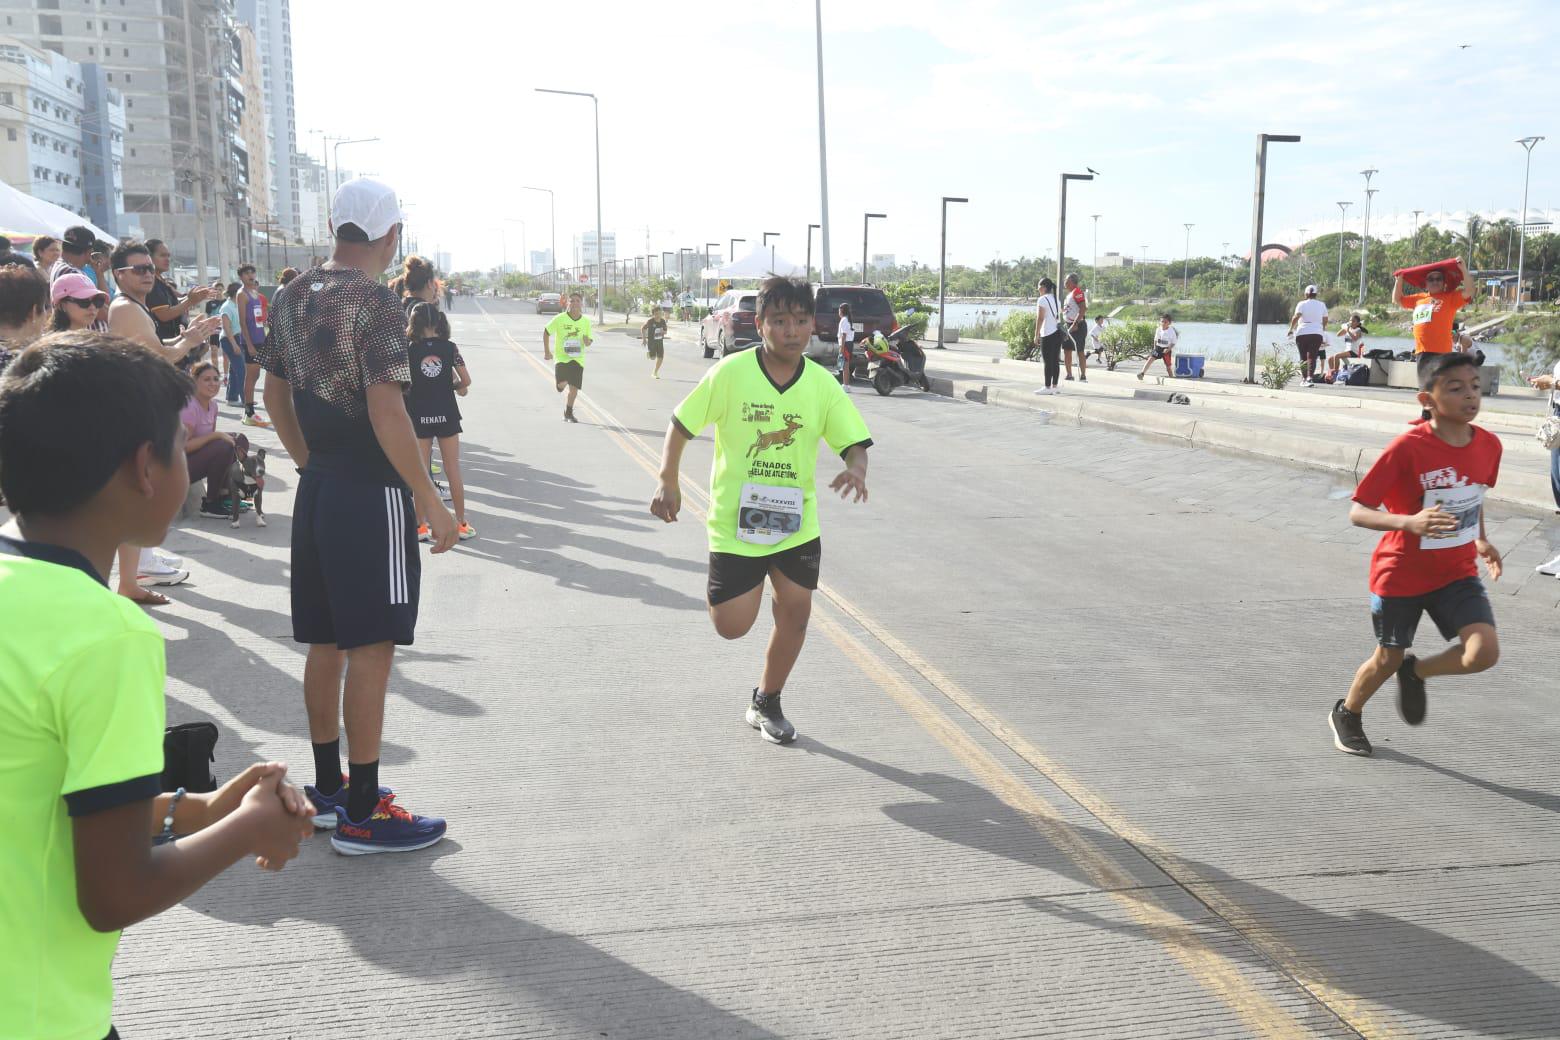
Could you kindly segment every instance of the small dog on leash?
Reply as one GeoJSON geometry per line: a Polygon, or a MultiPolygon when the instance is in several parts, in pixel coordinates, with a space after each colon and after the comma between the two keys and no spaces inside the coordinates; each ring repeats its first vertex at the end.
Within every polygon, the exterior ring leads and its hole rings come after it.
{"type": "Polygon", "coordinates": [[[231,508],[230,528],[238,528],[240,524],[240,502],[246,499],[252,501],[257,527],[267,526],[263,511],[263,490],[265,475],[265,461],[266,451],[263,447],[255,450],[253,456],[241,451],[235,458],[230,470],[229,481],[231,508]]]}

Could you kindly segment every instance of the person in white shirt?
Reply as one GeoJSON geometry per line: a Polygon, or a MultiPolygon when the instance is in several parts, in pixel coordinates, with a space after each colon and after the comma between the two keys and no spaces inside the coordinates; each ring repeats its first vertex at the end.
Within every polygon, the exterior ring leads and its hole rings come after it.
{"type": "Polygon", "coordinates": [[[839,321],[837,327],[837,340],[840,352],[838,378],[848,394],[853,372],[852,346],[854,339],[854,328],[852,323],[849,303],[842,303],[838,309],[839,321]]]}
{"type": "Polygon", "coordinates": [[[1328,309],[1325,303],[1317,298],[1318,288],[1315,284],[1306,286],[1305,298],[1297,303],[1289,327],[1289,333],[1294,339],[1300,354],[1303,380],[1302,385],[1306,387],[1312,386],[1318,359],[1321,354],[1328,318],[1328,309]]]}
{"type": "Polygon", "coordinates": [[[1055,284],[1050,278],[1042,278],[1038,284],[1039,295],[1037,304],[1034,340],[1041,350],[1044,367],[1044,388],[1036,393],[1043,394],[1053,394],[1057,392],[1061,366],[1060,357],[1064,332],[1061,325],[1060,305],[1055,294],[1055,284]]]}
{"type": "Polygon", "coordinates": [[[1103,315],[1096,315],[1094,324],[1089,330],[1087,342],[1087,351],[1093,354],[1097,362],[1104,361],[1105,345],[1103,341],[1103,334],[1107,318],[1103,315]]]}
{"type": "Polygon", "coordinates": [[[1063,346],[1066,377],[1069,381],[1073,379],[1073,353],[1078,353],[1079,377],[1080,382],[1087,382],[1086,365],[1086,337],[1087,325],[1086,318],[1087,302],[1085,293],[1077,274],[1068,274],[1064,280],[1064,290],[1062,306],[1062,325],[1064,332],[1063,346]]]}
{"type": "Polygon", "coordinates": [[[1137,376],[1141,381],[1155,360],[1162,360],[1166,370],[1167,377],[1173,377],[1173,354],[1178,341],[1178,332],[1173,325],[1171,315],[1167,313],[1161,316],[1160,326],[1155,331],[1152,350],[1142,369],[1137,376]]]}

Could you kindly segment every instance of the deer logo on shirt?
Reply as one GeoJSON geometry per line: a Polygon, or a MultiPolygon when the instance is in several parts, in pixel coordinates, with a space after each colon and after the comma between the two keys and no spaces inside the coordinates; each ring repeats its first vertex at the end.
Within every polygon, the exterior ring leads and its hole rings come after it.
{"type": "Polygon", "coordinates": [[[772,447],[791,447],[795,433],[804,427],[797,415],[787,413],[782,417],[785,425],[782,429],[766,432],[760,431],[746,456],[750,458],[772,447]]]}

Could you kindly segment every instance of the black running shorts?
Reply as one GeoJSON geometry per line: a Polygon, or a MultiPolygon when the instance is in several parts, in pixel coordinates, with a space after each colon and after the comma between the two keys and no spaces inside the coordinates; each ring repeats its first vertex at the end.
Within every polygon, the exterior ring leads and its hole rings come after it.
{"type": "Polygon", "coordinates": [[[1389,648],[1407,648],[1412,647],[1419,620],[1427,612],[1446,641],[1455,640],[1462,629],[1472,624],[1495,625],[1492,608],[1482,581],[1476,577],[1461,579],[1422,595],[1399,597],[1373,595],[1371,601],[1372,620],[1379,645],[1389,648]]]}
{"type": "Polygon", "coordinates": [[[651,359],[657,359],[664,358],[664,341],[652,340],[647,341],[647,356],[651,359]]]}
{"type": "Polygon", "coordinates": [[[821,557],[821,539],[814,539],[790,549],[764,556],[750,557],[737,554],[711,552],[709,561],[708,602],[712,606],[737,598],[760,586],[772,569],[778,571],[791,581],[809,590],[816,590],[819,580],[821,557]]]}
{"type": "Polygon", "coordinates": [[[408,490],[333,473],[304,472],[300,478],[295,499],[291,551],[291,594],[294,640],[309,644],[334,644],[343,650],[385,642],[407,645],[413,643],[419,600],[420,566],[413,501],[408,490]]]}
{"type": "Polygon", "coordinates": [[[577,362],[567,362],[561,361],[556,363],[555,370],[555,377],[557,383],[570,385],[577,389],[582,389],[583,377],[583,365],[577,362]]]}
{"type": "Polygon", "coordinates": [[[1303,334],[1295,336],[1295,340],[1300,357],[1304,360],[1317,356],[1321,351],[1324,338],[1321,334],[1303,334]]]}

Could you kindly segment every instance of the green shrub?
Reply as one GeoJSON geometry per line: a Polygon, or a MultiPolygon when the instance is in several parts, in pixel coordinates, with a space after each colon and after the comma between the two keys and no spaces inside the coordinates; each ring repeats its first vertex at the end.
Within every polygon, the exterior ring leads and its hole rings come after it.
{"type": "Polygon", "coordinates": [[[958,333],[962,339],[1001,339],[1002,322],[993,320],[981,320],[958,328],[958,333]]]}
{"type": "Polygon", "coordinates": [[[1147,357],[1152,351],[1156,323],[1136,321],[1109,323],[1101,334],[1101,340],[1105,350],[1107,370],[1113,370],[1120,361],[1135,357],[1147,357]]]}
{"type": "Polygon", "coordinates": [[[1276,345],[1264,361],[1260,375],[1260,380],[1265,387],[1277,390],[1282,389],[1300,373],[1300,365],[1281,354],[1276,345]]]}
{"type": "Polygon", "coordinates": [[[1000,327],[1001,339],[1007,344],[1009,357],[1020,360],[1029,360],[1039,349],[1034,345],[1036,316],[1034,312],[1026,310],[1012,312],[1002,323],[1000,327]]]}
{"type": "Polygon", "coordinates": [[[896,314],[896,319],[902,329],[909,329],[908,334],[911,339],[922,339],[926,336],[929,323],[930,313],[911,310],[905,310],[896,314]]]}
{"type": "MultiPolygon", "coordinates": [[[[1291,317],[1293,306],[1284,294],[1276,291],[1262,290],[1258,298],[1258,321],[1265,324],[1286,323],[1291,317]]],[[[1232,298],[1230,310],[1230,320],[1237,324],[1245,324],[1247,320],[1248,294],[1243,291],[1238,293],[1232,298]]]]}

